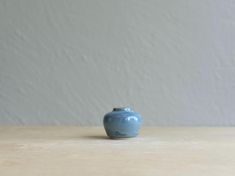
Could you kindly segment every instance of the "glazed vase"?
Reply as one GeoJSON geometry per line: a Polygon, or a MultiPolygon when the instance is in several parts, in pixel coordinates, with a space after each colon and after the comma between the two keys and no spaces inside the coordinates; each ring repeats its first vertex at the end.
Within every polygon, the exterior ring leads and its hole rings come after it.
{"type": "Polygon", "coordinates": [[[106,133],[109,137],[113,139],[116,138],[127,138],[136,137],[139,133],[140,128],[142,124],[142,118],[140,114],[136,112],[134,112],[131,108],[127,107],[122,107],[120,108],[113,108],[113,111],[108,113],[104,116],[103,123],[106,133]]]}

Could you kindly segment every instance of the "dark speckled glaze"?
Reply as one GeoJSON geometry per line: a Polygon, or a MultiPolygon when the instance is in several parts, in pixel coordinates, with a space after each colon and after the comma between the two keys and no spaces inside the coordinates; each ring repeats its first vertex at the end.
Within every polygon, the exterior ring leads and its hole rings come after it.
{"type": "Polygon", "coordinates": [[[128,138],[137,136],[142,123],[142,118],[140,114],[134,111],[127,107],[123,107],[125,108],[114,108],[112,112],[108,113],[104,116],[103,122],[105,130],[107,134],[110,138],[128,138]]]}

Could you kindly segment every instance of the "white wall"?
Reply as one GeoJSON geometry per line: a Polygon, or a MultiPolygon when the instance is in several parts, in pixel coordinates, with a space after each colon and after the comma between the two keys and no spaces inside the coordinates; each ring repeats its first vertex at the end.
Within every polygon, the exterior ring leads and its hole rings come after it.
{"type": "Polygon", "coordinates": [[[235,1],[203,0],[182,0],[176,1],[160,0],[5,0],[0,0],[0,124],[64,124],[101,125],[104,112],[111,111],[113,106],[131,106],[143,115],[146,125],[235,125],[235,1]]]}

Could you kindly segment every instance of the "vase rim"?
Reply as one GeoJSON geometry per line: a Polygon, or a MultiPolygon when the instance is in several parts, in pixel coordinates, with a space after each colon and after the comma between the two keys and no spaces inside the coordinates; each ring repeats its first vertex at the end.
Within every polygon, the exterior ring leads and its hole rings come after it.
{"type": "Polygon", "coordinates": [[[129,111],[129,112],[133,110],[129,107],[115,107],[114,106],[113,111],[129,111]]]}

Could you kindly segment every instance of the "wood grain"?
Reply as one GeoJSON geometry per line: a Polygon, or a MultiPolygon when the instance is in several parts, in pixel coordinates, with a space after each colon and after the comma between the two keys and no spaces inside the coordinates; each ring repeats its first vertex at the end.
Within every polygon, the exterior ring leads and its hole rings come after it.
{"type": "Polygon", "coordinates": [[[183,127],[177,128],[143,128],[139,137],[130,139],[116,140],[111,140],[106,137],[103,128],[99,127],[4,127],[0,127],[0,176],[32,176],[84,176],[113,176],[117,175],[132,176],[144,175],[151,176],[184,176],[193,175],[197,176],[206,175],[220,176],[235,175],[235,128],[205,128],[201,127],[187,128],[183,127]]]}

